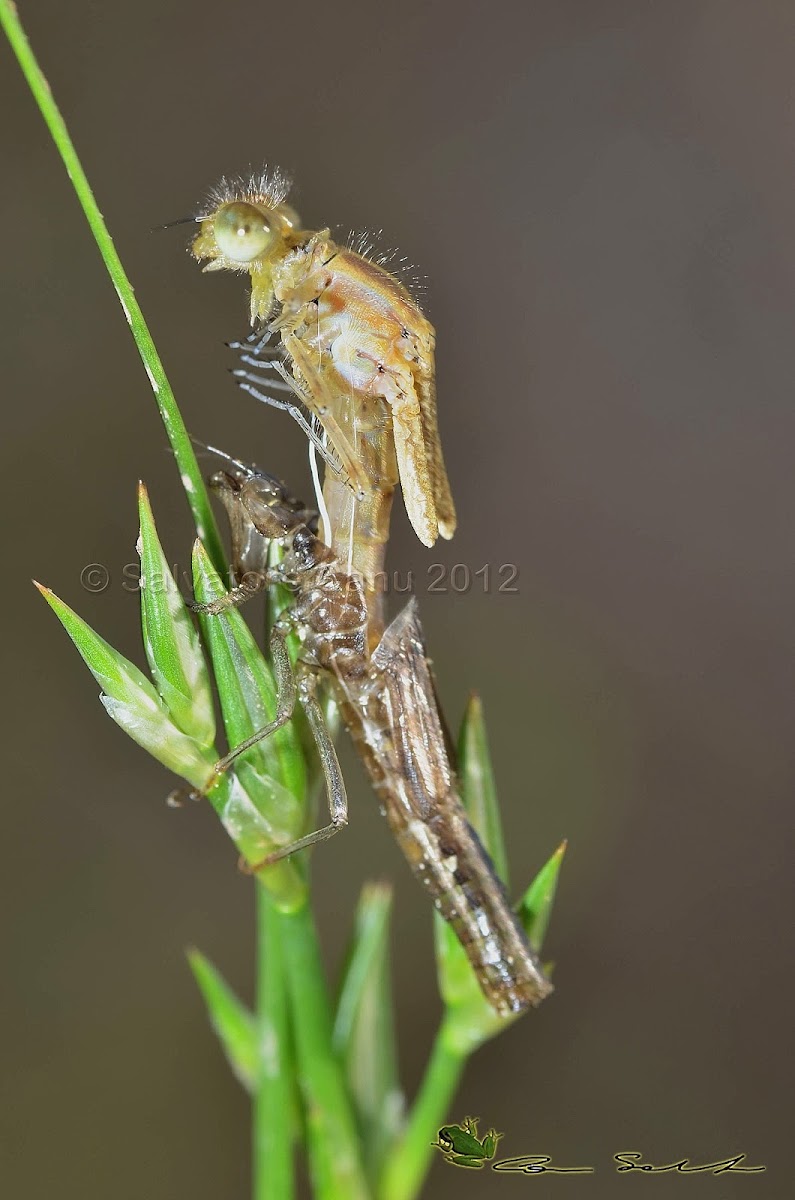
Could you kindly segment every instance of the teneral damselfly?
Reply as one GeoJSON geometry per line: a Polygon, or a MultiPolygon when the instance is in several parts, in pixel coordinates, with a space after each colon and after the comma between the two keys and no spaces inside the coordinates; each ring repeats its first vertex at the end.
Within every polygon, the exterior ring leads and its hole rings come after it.
{"type": "Polygon", "coordinates": [[[191,251],[210,271],[226,269],[251,275],[251,318],[262,330],[243,346],[243,367],[237,372],[240,384],[268,403],[290,410],[325,455],[328,467],[323,491],[325,539],[350,570],[361,573],[368,605],[370,646],[375,645],[383,628],[383,607],[377,583],[383,568],[393,493],[399,481],[410,521],[425,546],[453,535],[456,519],[438,433],[434,360],[435,332],[408,290],[383,263],[332,240],[328,228],[315,233],[300,229],[296,212],[287,204],[288,184],[279,171],[249,179],[223,181],[210,195],[197,219],[202,224],[191,251]],[[323,427],[320,439],[312,427],[312,417],[323,427]]]}

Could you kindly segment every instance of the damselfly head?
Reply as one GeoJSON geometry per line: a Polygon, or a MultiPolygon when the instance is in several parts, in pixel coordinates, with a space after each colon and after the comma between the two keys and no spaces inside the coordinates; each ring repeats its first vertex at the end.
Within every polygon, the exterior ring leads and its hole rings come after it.
{"type": "Polygon", "coordinates": [[[234,464],[236,470],[221,470],[213,473],[209,478],[209,484],[212,490],[222,497],[225,495],[257,497],[263,505],[271,506],[285,503],[287,496],[284,486],[274,477],[257,469],[247,469],[233,460],[227,460],[234,464]]]}
{"type": "Polygon", "coordinates": [[[197,219],[202,228],[191,245],[191,252],[198,261],[207,260],[204,271],[225,270],[249,273],[251,278],[251,324],[267,319],[273,304],[273,268],[296,244],[300,221],[293,208],[285,202],[289,191],[289,180],[277,170],[248,178],[224,179],[211,191],[197,219]]]}

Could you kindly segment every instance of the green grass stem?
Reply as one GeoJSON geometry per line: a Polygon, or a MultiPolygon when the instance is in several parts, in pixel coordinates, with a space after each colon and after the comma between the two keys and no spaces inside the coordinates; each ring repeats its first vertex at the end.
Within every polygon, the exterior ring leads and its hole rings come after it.
{"type": "Polygon", "coordinates": [[[199,536],[205,545],[216,569],[223,574],[225,567],[225,556],[206,488],[191,442],[164,369],[129,279],[124,269],[48,83],[36,59],[20,21],[15,5],[9,0],[0,0],[0,21],[48,129],[58,150],[101,254],[130,328],[154,393],[163,423],[174,453],[199,536]]]}

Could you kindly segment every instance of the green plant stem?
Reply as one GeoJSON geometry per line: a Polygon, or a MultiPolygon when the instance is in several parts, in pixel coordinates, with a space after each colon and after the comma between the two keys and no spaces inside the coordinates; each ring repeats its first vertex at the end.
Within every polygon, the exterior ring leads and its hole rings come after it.
{"type": "Polygon", "coordinates": [[[223,575],[225,568],[225,557],[209,499],[195,454],[164,369],[130,282],[123,267],[48,83],[32,51],[12,0],[0,0],[0,21],[64,164],[97,244],[131,330],[154,393],[162,419],[178,465],[198,532],[217,570],[223,575]]]}
{"type": "Polygon", "coordinates": [[[303,1097],[311,1175],[317,1200],[369,1200],[370,1195],[363,1166],[354,1117],[341,1066],[333,1051],[331,1011],[312,914],[307,905],[297,911],[280,915],[280,930],[294,1032],[297,1076],[303,1097]]]}
{"type": "Polygon", "coordinates": [[[429,1061],[403,1133],[391,1149],[382,1174],[377,1200],[413,1200],[418,1195],[428,1170],[433,1151],[432,1140],[437,1131],[446,1121],[450,1104],[459,1084],[467,1059],[451,1042],[447,1036],[444,1019],[436,1036],[429,1061]]]}
{"type": "Polygon", "coordinates": [[[253,1200],[292,1200],[295,1193],[293,1162],[293,1125],[288,1003],[281,939],[282,919],[264,887],[255,884],[257,941],[257,983],[255,1015],[259,1069],[253,1093],[252,1142],[253,1200]]]}

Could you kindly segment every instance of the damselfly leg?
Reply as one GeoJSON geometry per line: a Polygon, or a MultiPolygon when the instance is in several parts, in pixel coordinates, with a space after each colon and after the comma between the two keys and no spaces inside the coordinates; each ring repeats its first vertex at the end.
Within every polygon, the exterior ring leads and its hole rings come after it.
{"type": "Polygon", "coordinates": [[[232,369],[231,373],[242,390],[259,401],[288,414],[297,424],[321,456],[334,477],[355,490],[354,484],[338,458],[329,447],[326,439],[320,436],[307,418],[301,405],[305,406],[305,397],[280,360],[273,357],[274,352],[267,344],[266,339],[256,334],[242,342],[229,342],[229,348],[239,351],[239,359],[249,370],[238,368],[232,369]],[[294,399],[287,399],[270,394],[274,391],[288,392],[294,399]]]}
{"type": "MultiPolygon", "coordinates": [[[[212,773],[204,788],[191,794],[194,799],[209,793],[218,780],[240,757],[274,733],[293,718],[296,702],[301,706],[314,740],[323,773],[330,819],[327,825],[273,851],[257,863],[243,867],[248,873],[255,873],[298,851],[328,839],[345,826],[349,820],[346,788],[333,741],[316,696],[316,680],[312,674],[300,669],[297,673],[291,664],[287,648],[284,627],[277,623],[273,628],[270,639],[270,651],[276,686],[276,714],[273,720],[231,750],[214,764],[212,773]]],[[[227,607],[240,603],[241,599],[232,599],[227,606],[216,603],[194,606],[200,611],[220,616],[227,607]]]]}

